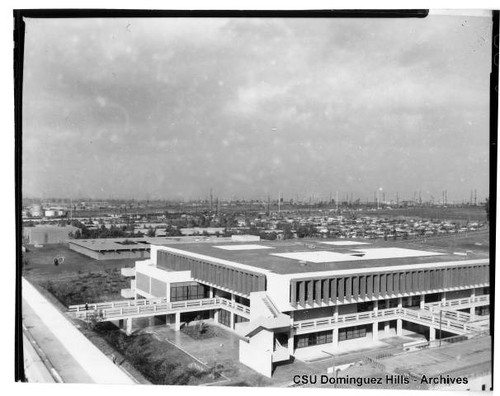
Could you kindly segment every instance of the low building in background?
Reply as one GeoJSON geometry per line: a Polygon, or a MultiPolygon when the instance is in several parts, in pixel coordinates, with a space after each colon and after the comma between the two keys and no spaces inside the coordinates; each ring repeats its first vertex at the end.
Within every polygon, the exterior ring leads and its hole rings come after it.
{"type": "Polygon", "coordinates": [[[150,246],[157,244],[172,244],[194,242],[200,243],[217,241],[222,242],[231,242],[232,238],[197,236],[184,236],[180,237],[150,237],[110,238],[88,239],[73,239],[69,241],[69,248],[75,251],[97,260],[130,259],[144,259],[150,257],[150,246]]]}
{"type": "Polygon", "coordinates": [[[70,233],[74,233],[79,228],[72,226],[36,226],[32,227],[23,227],[23,237],[27,244],[38,245],[65,243],[70,239],[70,233]]]}

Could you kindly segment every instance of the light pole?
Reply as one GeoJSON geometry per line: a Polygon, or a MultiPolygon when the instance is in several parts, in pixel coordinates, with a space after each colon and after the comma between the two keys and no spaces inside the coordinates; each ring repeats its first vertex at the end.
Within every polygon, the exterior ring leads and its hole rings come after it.
{"type": "Polygon", "coordinates": [[[335,356],[334,354],[327,351],[322,350],[322,352],[332,357],[332,370],[334,371],[335,377],[334,388],[336,388],[337,383],[338,371],[335,367],[335,356]]]}

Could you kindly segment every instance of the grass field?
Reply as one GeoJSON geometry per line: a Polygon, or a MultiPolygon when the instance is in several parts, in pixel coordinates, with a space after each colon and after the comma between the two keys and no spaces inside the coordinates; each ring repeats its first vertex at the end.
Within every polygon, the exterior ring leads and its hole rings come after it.
{"type": "Polygon", "coordinates": [[[109,323],[100,323],[95,327],[94,331],[100,335],[110,344],[115,348],[145,377],[153,384],[168,385],[197,385],[217,381],[219,377],[217,374],[213,374],[204,367],[200,367],[192,358],[171,344],[158,340],[151,334],[143,334],[139,333],[134,335],[128,336],[109,323]]]}
{"type": "Polygon", "coordinates": [[[88,302],[97,302],[122,299],[120,293],[121,289],[130,287],[130,280],[121,275],[120,268],[134,266],[135,260],[129,259],[98,261],[71,250],[63,244],[47,245],[42,248],[29,247],[24,256],[28,264],[23,267],[23,275],[30,281],[39,285],[55,296],[63,305],[82,304],[88,302]],[[58,266],[54,265],[54,258],[58,256],[64,256],[64,262],[58,266]]]}

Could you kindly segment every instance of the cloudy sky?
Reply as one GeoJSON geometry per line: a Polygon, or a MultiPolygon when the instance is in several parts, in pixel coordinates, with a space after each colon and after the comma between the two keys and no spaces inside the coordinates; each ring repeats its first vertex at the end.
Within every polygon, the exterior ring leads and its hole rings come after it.
{"type": "Polygon", "coordinates": [[[422,199],[439,198],[446,189],[449,201],[469,199],[471,189],[477,189],[479,197],[488,195],[489,89],[491,26],[489,18],[433,15],[423,19],[93,19],[26,19],[23,113],[23,194],[31,197],[158,198],[207,198],[211,187],[217,197],[261,198],[281,192],[285,198],[328,197],[337,191],[372,200],[374,191],[382,187],[389,199],[399,192],[400,199],[410,198],[414,191],[422,191],[422,199]]]}

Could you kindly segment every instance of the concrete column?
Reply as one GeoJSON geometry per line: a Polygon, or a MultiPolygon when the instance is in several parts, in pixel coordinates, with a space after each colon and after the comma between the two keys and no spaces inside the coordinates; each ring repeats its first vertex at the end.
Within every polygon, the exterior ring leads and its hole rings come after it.
{"type": "Polygon", "coordinates": [[[219,323],[219,314],[220,310],[215,310],[214,313],[214,321],[217,323],[219,323]]]}
{"type": "Polygon", "coordinates": [[[397,322],[396,333],[398,336],[402,336],[402,319],[397,319],[397,322]]]}
{"type": "Polygon", "coordinates": [[[148,325],[150,326],[154,326],[154,316],[152,316],[147,319],[149,319],[148,323],[149,321],[148,325]]]}
{"type": "Polygon", "coordinates": [[[132,318],[128,318],[124,321],[126,321],[126,334],[129,335],[132,333],[132,328],[133,322],[132,324],[133,319],[132,318]]]}
{"type": "Polygon", "coordinates": [[[436,331],[434,327],[429,327],[429,341],[434,341],[436,337],[436,331]]]}
{"type": "Polygon", "coordinates": [[[374,322],[372,326],[372,337],[373,341],[377,341],[378,339],[378,322],[374,322]]]}
{"type": "Polygon", "coordinates": [[[425,295],[421,295],[420,302],[420,309],[424,309],[425,305],[425,295]]]}
{"type": "Polygon", "coordinates": [[[402,304],[403,306],[402,302],[403,298],[401,297],[399,297],[398,300],[398,306],[396,307],[401,308],[402,308],[402,304]]]}
{"type": "Polygon", "coordinates": [[[334,320],[337,321],[338,319],[339,312],[339,308],[338,305],[335,305],[334,308],[334,320]]]}
{"type": "Polygon", "coordinates": [[[390,331],[390,322],[388,321],[384,323],[384,333],[387,335],[389,335],[390,331]]]}
{"type": "Polygon", "coordinates": [[[378,315],[379,301],[377,300],[374,301],[374,306],[373,311],[375,316],[377,316],[378,315]]]}
{"type": "Polygon", "coordinates": [[[294,353],[294,337],[291,328],[290,333],[288,339],[288,353],[291,355],[295,354],[294,353]]]}
{"type": "Polygon", "coordinates": [[[409,296],[408,299],[408,304],[410,308],[412,305],[412,296],[409,296]]]}
{"type": "Polygon", "coordinates": [[[446,302],[446,293],[444,292],[442,294],[441,303],[443,306],[446,302]]]}
{"type": "Polygon", "coordinates": [[[209,298],[213,298],[214,297],[213,288],[214,287],[209,287],[209,298]]]}
{"type": "Polygon", "coordinates": [[[233,329],[235,328],[235,314],[231,312],[230,315],[230,328],[233,329]]]}
{"type": "Polygon", "coordinates": [[[475,320],[475,307],[471,307],[470,310],[470,314],[471,320],[475,320]]]}
{"type": "Polygon", "coordinates": [[[335,350],[338,346],[339,338],[339,330],[338,328],[334,328],[333,331],[332,343],[335,350]]]}
{"type": "Polygon", "coordinates": [[[174,329],[176,331],[180,331],[180,312],[176,312],[175,314],[175,318],[174,329]]]}

